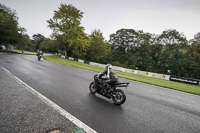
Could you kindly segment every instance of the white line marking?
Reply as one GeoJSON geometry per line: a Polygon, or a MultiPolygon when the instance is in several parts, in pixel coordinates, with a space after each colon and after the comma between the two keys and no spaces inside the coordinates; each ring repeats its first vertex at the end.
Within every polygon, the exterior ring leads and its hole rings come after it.
{"type": "Polygon", "coordinates": [[[97,133],[96,131],[91,128],[75,117],[59,106],[55,103],[53,102],[49,99],[40,93],[35,90],[31,87],[25,83],[20,79],[12,74],[12,73],[2,66],[0,64],[0,67],[6,71],[8,75],[9,75],[19,83],[23,86],[29,91],[38,97],[50,106],[52,107],[62,115],[68,119],[72,122],[77,126],[85,131],[85,132],[90,133],[97,133]]]}

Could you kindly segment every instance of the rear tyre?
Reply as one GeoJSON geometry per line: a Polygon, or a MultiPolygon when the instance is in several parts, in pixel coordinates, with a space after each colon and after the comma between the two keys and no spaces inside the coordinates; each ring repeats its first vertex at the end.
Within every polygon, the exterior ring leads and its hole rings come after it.
{"type": "Polygon", "coordinates": [[[38,60],[42,59],[40,58],[42,57],[38,56],[38,60]]]}
{"type": "Polygon", "coordinates": [[[89,87],[90,92],[93,94],[97,92],[97,88],[95,86],[95,82],[92,82],[89,87]]]}
{"type": "Polygon", "coordinates": [[[126,100],[126,96],[122,90],[118,89],[115,90],[111,93],[115,96],[112,97],[112,99],[114,103],[114,104],[119,105],[123,104],[126,100]]]}

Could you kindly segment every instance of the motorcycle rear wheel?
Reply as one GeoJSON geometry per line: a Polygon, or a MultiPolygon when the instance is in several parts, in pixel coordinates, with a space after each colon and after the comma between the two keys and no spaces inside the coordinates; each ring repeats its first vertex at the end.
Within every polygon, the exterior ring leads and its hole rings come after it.
{"type": "Polygon", "coordinates": [[[112,102],[113,100],[114,104],[119,105],[123,104],[126,100],[126,96],[122,90],[118,89],[115,90],[111,93],[115,95],[112,97],[112,102]]]}
{"type": "Polygon", "coordinates": [[[90,92],[93,94],[97,92],[97,88],[95,86],[95,82],[92,82],[89,87],[90,92]]]}

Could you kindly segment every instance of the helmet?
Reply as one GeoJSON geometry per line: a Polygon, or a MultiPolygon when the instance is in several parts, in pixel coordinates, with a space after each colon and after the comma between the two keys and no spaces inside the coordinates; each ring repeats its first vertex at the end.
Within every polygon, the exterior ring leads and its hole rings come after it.
{"type": "Polygon", "coordinates": [[[111,64],[107,64],[106,67],[106,69],[112,69],[112,65],[111,64]]]}

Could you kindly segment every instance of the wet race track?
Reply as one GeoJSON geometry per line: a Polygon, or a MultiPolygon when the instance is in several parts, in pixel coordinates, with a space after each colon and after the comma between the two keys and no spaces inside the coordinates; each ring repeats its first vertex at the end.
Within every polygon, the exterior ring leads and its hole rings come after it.
{"type": "Polygon", "coordinates": [[[89,85],[93,80],[93,76],[97,73],[50,62],[44,60],[38,61],[36,56],[32,55],[9,54],[5,54],[0,56],[0,64],[24,82],[48,98],[80,120],[95,130],[100,133],[114,133],[118,132],[123,133],[137,132],[135,133],[144,132],[187,132],[196,133],[200,132],[200,96],[195,95],[169,89],[128,80],[120,78],[120,81],[130,82],[128,89],[123,89],[126,95],[127,100],[123,105],[119,106],[113,104],[111,100],[105,98],[97,94],[95,95],[89,93],[89,85]]]}

